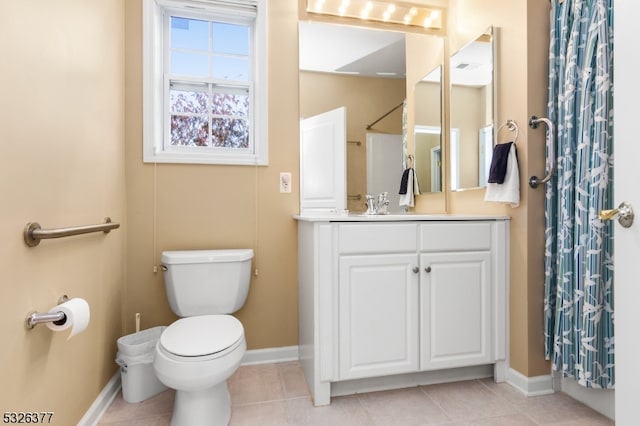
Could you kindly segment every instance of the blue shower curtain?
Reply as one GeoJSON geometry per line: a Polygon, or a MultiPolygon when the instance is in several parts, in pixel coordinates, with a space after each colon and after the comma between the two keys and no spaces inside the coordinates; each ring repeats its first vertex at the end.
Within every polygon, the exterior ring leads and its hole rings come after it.
{"type": "Polygon", "coordinates": [[[557,126],[557,152],[546,155],[557,155],[558,173],[546,187],[545,296],[545,356],[552,361],[552,370],[561,371],[564,377],[573,377],[583,386],[593,388],[614,388],[613,265],[612,241],[614,224],[598,220],[599,210],[612,208],[613,196],[612,108],[613,48],[613,0],[552,0],[549,66],[549,93],[548,116],[557,126]]]}

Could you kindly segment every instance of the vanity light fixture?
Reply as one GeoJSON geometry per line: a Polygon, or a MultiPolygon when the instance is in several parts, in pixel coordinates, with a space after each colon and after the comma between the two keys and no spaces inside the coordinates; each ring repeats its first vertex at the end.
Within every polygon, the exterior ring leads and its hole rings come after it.
{"type": "Polygon", "coordinates": [[[442,11],[437,8],[415,5],[410,3],[367,0],[307,0],[307,12],[312,13],[359,19],[380,22],[422,27],[430,29],[442,29],[442,11]]]}

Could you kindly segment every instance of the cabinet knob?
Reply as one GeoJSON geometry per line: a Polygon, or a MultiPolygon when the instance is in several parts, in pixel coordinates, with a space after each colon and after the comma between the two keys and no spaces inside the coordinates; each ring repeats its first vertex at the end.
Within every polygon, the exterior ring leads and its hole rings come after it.
{"type": "Polygon", "coordinates": [[[431,268],[430,266],[425,268],[425,272],[429,273],[431,272],[431,268]]]}
{"type": "Polygon", "coordinates": [[[417,267],[415,267],[412,269],[413,273],[417,273],[419,272],[419,268],[417,267]]]}

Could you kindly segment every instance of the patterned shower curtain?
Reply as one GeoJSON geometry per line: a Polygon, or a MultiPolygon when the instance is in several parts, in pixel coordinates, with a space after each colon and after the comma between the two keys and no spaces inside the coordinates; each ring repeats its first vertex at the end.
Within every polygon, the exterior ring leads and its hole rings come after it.
{"type": "Polygon", "coordinates": [[[613,59],[613,0],[552,0],[549,70],[549,93],[548,116],[557,126],[557,152],[546,155],[557,155],[557,174],[546,187],[545,296],[545,356],[552,361],[552,370],[561,371],[564,377],[573,377],[583,386],[593,388],[614,388],[613,267],[613,223],[598,220],[598,211],[613,207],[612,97],[613,59]]]}

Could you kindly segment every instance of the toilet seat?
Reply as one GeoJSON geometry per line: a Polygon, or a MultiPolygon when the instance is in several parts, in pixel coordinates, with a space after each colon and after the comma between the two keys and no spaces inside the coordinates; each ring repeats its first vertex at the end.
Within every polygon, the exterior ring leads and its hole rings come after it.
{"type": "Polygon", "coordinates": [[[196,357],[208,357],[225,351],[235,345],[244,338],[244,330],[241,322],[231,315],[203,315],[179,319],[165,329],[160,338],[159,344],[165,351],[174,356],[191,358],[196,357]]]}

